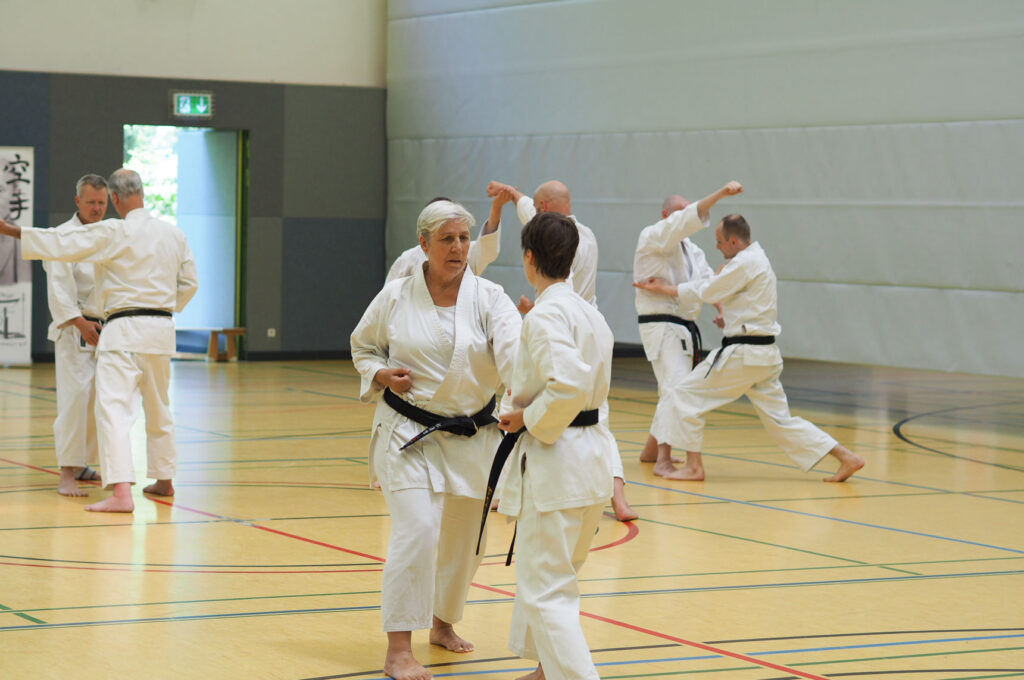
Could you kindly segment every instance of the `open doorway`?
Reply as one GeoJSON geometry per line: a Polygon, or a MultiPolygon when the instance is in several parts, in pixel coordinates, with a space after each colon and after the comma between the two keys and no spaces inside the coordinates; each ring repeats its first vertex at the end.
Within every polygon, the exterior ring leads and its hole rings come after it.
{"type": "Polygon", "coordinates": [[[143,180],[147,206],[155,215],[177,224],[187,237],[196,262],[200,284],[198,292],[185,310],[175,318],[178,331],[178,351],[184,353],[206,353],[209,334],[200,329],[237,327],[245,324],[242,317],[241,258],[243,237],[242,184],[244,137],[242,131],[170,126],[124,125],[124,165],[139,172],[143,180]]]}

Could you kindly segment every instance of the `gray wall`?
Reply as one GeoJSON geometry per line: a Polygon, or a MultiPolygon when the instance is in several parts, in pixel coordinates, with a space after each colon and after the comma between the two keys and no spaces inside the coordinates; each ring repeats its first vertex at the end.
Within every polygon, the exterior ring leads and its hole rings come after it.
{"type": "MultiPolygon", "coordinates": [[[[674,191],[696,200],[732,178],[744,182],[745,195],[719,205],[714,215],[741,211],[772,260],[779,278],[781,347],[786,356],[958,371],[1024,376],[1024,364],[1012,339],[1024,334],[1024,192],[1024,88],[1019,86],[1024,54],[1024,4],[1015,0],[865,0],[853,3],[812,0],[583,0],[559,2],[501,0],[390,0],[388,36],[388,251],[392,258],[412,241],[412,224],[423,201],[438,193],[462,200],[479,216],[485,215],[487,179],[507,180],[529,193],[542,181],[560,178],[570,186],[576,216],[595,231],[601,248],[597,300],[620,342],[638,342],[631,285],[632,256],[639,230],[658,219],[662,199],[674,191]]],[[[527,290],[518,253],[518,222],[507,208],[501,257],[486,273],[515,297],[527,290]]],[[[700,323],[711,343],[721,336],[707,308],[700,323]]],[[[712,232],[695,238],[718,266],[712,232]]]]}
{"type": "MultiPolygon", "coordinates": [[[[246,304],[243,322],[249,327],[247,347],[251,357],[328,356],[347,352],[349,334],[384,279],[383,247],[386,181],[384,125],[385,94],[383,89],[76,75],[0,71],[0,91],[5,93],[4,115],[0,117],[0,146],[34,146],[36,155],[35,218],[39,226],[58,225],[74,213],[74,182],[86,171],[107,175],[122,164],[124,123],[169,125],[168,96],[169,89],[207,89],[215,92],[216,118],[207,127],[248,130],[249,150],[246,244],[246,304]],[[266,328],[277,328],[277,337],[267,338],[266,328]]],[[[33,354],[41,358],[53,350],[44,337],[49,318],[42,267],[34,269],[33,354]]]]}

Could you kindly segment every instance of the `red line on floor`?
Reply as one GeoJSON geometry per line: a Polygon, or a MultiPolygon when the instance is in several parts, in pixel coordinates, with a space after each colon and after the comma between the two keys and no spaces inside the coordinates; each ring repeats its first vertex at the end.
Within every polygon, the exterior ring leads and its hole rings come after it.
{"type": "Polygon", "coordinates": [[[602,550],[618,546],[634,539],[639,534],[639,529],[632,521],[623,522],[627,529],[626,535],[622,538],[616,541],[597,547],[591,548],[590,552],[602,550]]]}
{"type": "MultiPolygon", "coordinates": [[[[619,627],[739,660],[759,666],[787,673],[811,680],[830,680],[822,676],[813,674],[727,650],[663,633],[617,620],[581,611],[581,616],[619,627]]],[[[377,556],[347,549],[320,541],[273,529],[249,522],[242,522],[247,526],[330,549],[363,557],[384,563],[384,559],[377,556]]],[[[152,502],[207,516],[229,520],[229,518],[177,504],[172,501],[150,498],[152,502]]],[[[478,588],[510,597],[514,597],[514,593],[474,582],[472,585],[478,588]]],[[[53,471],[6,459],[0,458],[1,461],[51,474],[60,474],[53,471]]],[[[628,532],[625,540],[631,538],[628,532]]],[[[626,523],[632,528],[632,523],[626,523]]]]}
{"type": "Polygon", "coordinates": [[[305,569],[283,570],[273,570],[256,567],[249,570],[167,568],[169,569],[126,567],[78,566],[58,564],[41,564],[0,561],[0,565],[38,568],[99,571],[131,572],[144,573],[190,573],[213,574],[251,574],[255,575],[272,574],[297,574],[326,573],[350,573],[381,572],[382,568],[352,569],[321,569],[317,570],[305,569]]]}

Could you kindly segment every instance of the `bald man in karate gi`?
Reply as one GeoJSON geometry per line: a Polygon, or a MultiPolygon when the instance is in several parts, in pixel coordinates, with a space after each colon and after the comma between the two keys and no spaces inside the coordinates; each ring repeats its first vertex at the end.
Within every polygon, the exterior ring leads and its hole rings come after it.
{"type": "Polygon", "coordinates": [[[0,221],[0,232],[22,239],[24,257],[28,259],[93,262],[99,303],[106,320],[97,348],[96,381],[96,420],[104,484],[114,492],[110,497],[84,508],[89,511],[130,513],[135,509],[130,487],[136,482],[129,433],[138,413],[139,396],[146,416],[148,476],[158,481],[144,488],[144,492],[167,497],[175,494],[172,480],[176,471],[176,451],[173,421],[169,401],[170,359],[175,350],[173,311],[181,312],[199,288],[195,264],[184,234],[175,225],[152,216],[143,206],[143,181],[133,170],[119,169],[108,178],[109,191],[115,210],[123,219],[104,220],[90,227],[65,231],[20,227],[0,221]]]}
{"type": "MultiPolygon", "coordinates": [[[[664,295],[637,289],[635,302],[641,339],[646,356],[651,363],[658,383],[659,398],[647,441],[640,455],[641,462],[654,462],[654,474],[678,479],[684,473],[674,467],[668,437],[679,416],[672,409],[672,392],[692,370],[700,345],[700,332],[695,323],[703,304],[700,300],[679,301],[664,295]]],[[[656,278],[670,285],[707,279],[714,275],[701,248],[688,237],[706,226],[710,209],[722,198],[739,194],[743,187],[734,180],[693,205],[680,195],[669,196],[663,203],[661,220],[641,231],[634,256],[634,281],[656,278]]]]}
{"type": "MultiPolygon", "coordinates": [[[[593,231],[578,221],[572,212],[571,194],[564,183],[554,180],[541,184],[530,199],[515,187],[501,182],[491,181],[488,186],[488,195],[493,196],[503,193],[509,195],[515,203],[519,219],[525,225],[539,212],[553,212],[567,217],[577,227],[579,242],[567,281],[576,293],[597,309],[596,286],[598,266],[598,243],[593,231]]],[[[618,453],[615,457],[612,507],[618,521],[630,521],[638,518],[638,514],[631,508],[626,497],[621,457],[618,453]]],[[[521,296],[518,307],[523,314],[527,314],[534,305],[526,296],[521,296]]],[[[606,404],[602,407],[607,415],[608,408],[606,404]]]]}
{"type": "Polygon", "coordinates": [[[749,223],[740,215],[727,215],[716,227],[716,246],[727,260],[711,278],[672,285],[654,278],[633,285],[640,288],[674,298],[681,304],[700,302],[722,305],[723,313],[715,322],[723,328],[725,337],[721,348],[715,350],[671,391],[678,422],[666,434],[669,445],[687,450],[685,466],[678,475],[662,474],[668,479],[704,480],[705,474],[701,451],[705,416],[709,412],[746,395],[771,438],[806,472],[828,455],[839,461],[838,471],[823,480],[827,482],[843,482],[864,466],[865,461],[807,420],[791,415],[780,378],[784,362],[774,338],[782,331],[777,319],[776,277],[761,244],[752,241],[749,223]]]}

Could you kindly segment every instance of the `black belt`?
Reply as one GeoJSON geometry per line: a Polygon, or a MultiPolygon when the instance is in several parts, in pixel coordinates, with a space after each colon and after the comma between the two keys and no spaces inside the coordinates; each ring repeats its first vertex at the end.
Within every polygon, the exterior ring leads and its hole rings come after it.
{"type": "Polygon", "coordinates": [[[104,323],[103,319],[97,318],[82,314],[83,318],[91,322],[103,324],[104,323]]]}
{"type": "Polygon", "coordinates": [[[721,356],[725,348],[731,345],[741,344],[756,345],[770,345],[775,343],[775,336],[758,336],[746,335],[744,336],[738,336],[724,337],[721,348],[715,356],[705,376],[709,376],[711,371],[721,356]]]}
{"type": "Polygon", "coordinates": [[[439,415],[418,407],[402,399],[393,393],[389,387],[384,390],[384,401],[394,410],[404,416],[427,427],[403,445],[400,450],[404,449],[428,435],[437,430],[442,430],[457,435],[470,437],[475,435],[480,428],[498,422],[493,413],[496,402],[494,395],[482,409],[472,416],[460,416],[448,417],[439,415]]]}
{"type": "Polygon", "coordinates": [[[672,323],[686,327],[690,333],[692,340],[692,367],[696,367],[699,362],[702,349],[702,338],[699,328],[695,322],[670,314],[646,314],[638,316],[638,324],[658,322],[672,323]]]}
{"type": "MultiPolygon", "coordinates": [[[[520,436],[527,428],[523,428],[515,432],[505,433],[497,450],[489,473],[483,508],[480,530],[476,550],[477,555],[480,551],[483,533],[490,510],[490,506],[495,492],[495,488],[505,463],[520,436]]],[[[570,424],[569,427],[585,427],[597,425],[599,421],[599,409],[580,411],[570,424]]],[[[515,536],[513,537],[506,560],[506,566],[510,565],[513,551],[515,536]]]]}
{"type": "Polygon", "coordinates": [[[166,310],[156,309],[130,309],[111,313],[106,319],[105,323],[108,323],[117,318],[141,316],[172,317],[172,312],[166,310]]]}

